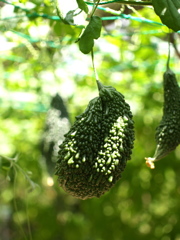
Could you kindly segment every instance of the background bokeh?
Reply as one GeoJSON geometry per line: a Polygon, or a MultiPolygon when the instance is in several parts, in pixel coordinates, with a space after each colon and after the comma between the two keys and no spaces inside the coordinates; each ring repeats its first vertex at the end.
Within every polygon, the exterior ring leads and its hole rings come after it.
{"type": "MultiPolygon", "coordinates": [[[[128,163],[120,181],[108,192],[99,199],[79,200],[74,198],[67,194],[58,186],[57,177],[53,175],[52,169],[54,162],[49,166],[48,159],[42,154],[42,142],[47,126],[47,117],[50,110],[53,97],[58,93],[63,100],[67,111],[68,125],[72,124],[76,115],[80,114],[86,107],[89,101],[98,94],[90,55],[85,55],[80,52],[76,41],[83,26],[72,26],[64,24],[58,19],[53,1],[27,0],[11,1],[11,5],[4,1],[0,1],[0,156],[0,225],[0,240],[50,240],[130,240],[180,240],[180,147],[159,162],[154,170],[148,169],[143,158],[153,156],[156,145],[154,137],[156,127],[162,116],[163,98],[162,77],[165,70],[168,53],[168,36],[169,30],[161,24],[151,7],[133,8],[124,7],[123,12],[132,17],[113,20],[106,19],[99,39],[95,41],[94,53],[95,63],[100,80],[106,85],[111,85],[123,94],[130,105],[134,116],[136,137],[132,157],[128,163]]],[[[178,32],[171,35],[171,60],[170,65],[179,80],[180,60],[179,62],[180,41],[178,32]]],[[[104,11],[98,11],[99,16],[105,17],[104,11]]],[[[112,11],[105,16],[112,17],[112,11]]]]}

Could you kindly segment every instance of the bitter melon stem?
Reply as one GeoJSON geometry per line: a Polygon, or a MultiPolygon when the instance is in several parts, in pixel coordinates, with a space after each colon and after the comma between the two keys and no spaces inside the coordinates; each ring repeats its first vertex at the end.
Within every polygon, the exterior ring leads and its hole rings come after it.
{"type": "Polygon", "coordinates": [[[104,86],[99,80],[96,80],[96,82],[98,87],[99,93],[100,91],[104,86]]]}

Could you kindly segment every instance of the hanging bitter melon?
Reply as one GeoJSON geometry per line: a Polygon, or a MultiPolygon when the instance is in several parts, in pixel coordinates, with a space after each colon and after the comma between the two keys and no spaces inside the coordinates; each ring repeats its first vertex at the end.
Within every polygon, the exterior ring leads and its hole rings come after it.
{"type": "Polygon", "coordinates": [[[125,101],[123,95],[110,86],[105,86],[98,81],[99,96],[91,100],[86,110],[81,115],[77,116],[74,124],[65,136],[65,141],[60,145],[59,156],[56,166],[56,173],[60,186],[67,192],[77,198],[84,199],[95,197],[99,197],[107,191],[121,178],[121,174],[126,166],[126,161],[130,159],[132,151],[134,139],[134,125],[129,105],[125,101]]]}
{"type": "Polygon", "coordinates": [[[167,155],[177,147],[180,143],[180,89],[177,82],[176,77],[172,70],[171,71],[168,67],[163,77],[164,97],[163,117],[159,125],[156,130],[155,138],[157,143],[157,145],[154,156],[153,158],[144,158],[146,159],[146,163],[150,168],[154,168],[154,162],[158,160],[159,160],[167,155]]]}
{"type": "Polygon", "coordinates": [[[59,149],[59,145],[63,142],[64,138],[64,134],[70,129],[70,125],[69,116],[64,102],[60,95],[57,93],[56,95],[52,97],[50,105],[50,108],[47,113],[44,131],[42,137],[40,147],[42,154],[47,166],[47,169],[50,175],[54,175],[54,171],[55,163],[56,163],[59,149]]]}

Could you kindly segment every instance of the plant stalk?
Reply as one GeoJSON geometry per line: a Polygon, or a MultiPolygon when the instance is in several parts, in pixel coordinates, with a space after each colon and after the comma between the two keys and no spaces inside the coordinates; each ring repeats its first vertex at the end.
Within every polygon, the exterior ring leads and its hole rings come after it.
{"type": "MultiPolygon", "coordinates": [[[[111,1],[98,3],[98,5],[103,5],[113,3],[117,3],[126,5],[130,5],[143,6],[152,6],[152,1],[144,2],[146,1],[142,2],[132,1],[118,0],[114,0],[116,1],[111,1]]],[[[89,5],[94,5],[94,3],[86,1],[84,2],[87,3],[89,5]]]]}

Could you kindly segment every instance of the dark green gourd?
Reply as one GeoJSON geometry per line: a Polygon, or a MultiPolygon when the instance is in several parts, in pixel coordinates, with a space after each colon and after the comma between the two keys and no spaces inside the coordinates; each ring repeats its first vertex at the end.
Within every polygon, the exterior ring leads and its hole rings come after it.
{"type": "Polygon", "coordinates": [[[59,145],[63,142],[64,138],[64,134],[69,130],[70,126],[69,116],[64,102],[60,95],[57,93],[56,95],[52,97],[49,110],[48,110],[46,118],[45,126],[41,140],[40,147],[41,152],[46,164],[47,168],[48,171],[50,175],[54,175],[54,171],[55,163],[56,163],[59,149],[59,145]]]}
{"type": "Polygon", "coordinates": [[[99,96],[91,100],[86,110],[81,115],[77,116],[74,124],[66,135],[64,142],[60,145],[59,156],[56,166],[56,173],[60,186],[67,192],[77,198],[84,199],[95,197],[99,197],[107,191],[121,178],[121,174],[126,166],[126,161],[129,160],[132,151],[134,139],[134,126],[129,105],[125,101],[123,95],[110,86],[104,86],[98,80],[99,96]]]}
{"type": "Polygon", "coordinates": [[[154,168],[154,166],[153,162],[159,160],[167,155],[177,147],[180,143],[180,89],[177,82],[175,74],[168,68],[163,77],[164,97],[163,117],[159,125],[156,130],[155,138],[157,143],[157,145],[154,156],[153,158],[145,158],[147,164],[150,168],[154,168]]]}

